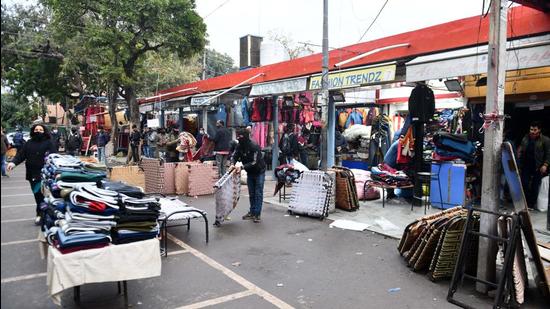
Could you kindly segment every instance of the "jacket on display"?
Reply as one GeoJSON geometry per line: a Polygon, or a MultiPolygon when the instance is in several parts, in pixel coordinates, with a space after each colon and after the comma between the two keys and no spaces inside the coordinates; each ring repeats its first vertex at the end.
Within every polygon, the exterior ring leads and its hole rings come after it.
{"type": "Polygon", "coordinates": [[[412,117],[412,121],[426,122],[430,120],[433,116],[435,111],[435,99],[433,91],[425,84],[418,84],[412,91],[408,101],[408,105],[409,113],[412,117]]]}

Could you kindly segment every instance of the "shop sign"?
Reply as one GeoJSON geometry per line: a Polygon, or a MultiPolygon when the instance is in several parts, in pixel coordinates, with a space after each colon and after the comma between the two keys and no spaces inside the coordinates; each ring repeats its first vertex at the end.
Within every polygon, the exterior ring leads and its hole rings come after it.
{"type": "MultiPolygon", "coordinates": [[[[329,89],[337,89],[354,87],[358,87],[363,85],[376,84],[387,82],[395,80],[396,68],[396,64],[383,66],[373,67],[348,71],[329,73],[329,89]]],[[[314,90],[321,89],[321,75],[311,76],[309,90],[314,90]]]]}
{"type": "Polygon", "coordinates": [[[157,119],[148,119],[147,122],[147,127],[152,128],[157,128],[161,125],[160,124],[158,117],[157,119]]]}
{"type": "Polygon", "coordinates": [[[204,104],[204,100],[205,101],[210,97],[206,96],[201,96],[203,97],[192,97],[191,100],[191,106],[200,106],[204,104]]]}
{"type": "Polygon", "coordinates": [[[535,104],[529,105],[529,111],[531,111],[544,110],[545,104],[543,103],[537,103],[539,104],[535,104]]]}
{"type": "Polygon", "coordinates": [[[152,104],[148,104],[146,105],[141,105],[139,108],[140,113],[142,113],[149,112],[153,110],[153,106],[152,104]]]}
{"type": "Polygon", "coordinates": [[[307,78],[298,78],[294,79],[258,84],[253,85],[249,96],[255,96],[272,95],[288,93],[304,91],[306,90],[307,82],[307,78]]]}

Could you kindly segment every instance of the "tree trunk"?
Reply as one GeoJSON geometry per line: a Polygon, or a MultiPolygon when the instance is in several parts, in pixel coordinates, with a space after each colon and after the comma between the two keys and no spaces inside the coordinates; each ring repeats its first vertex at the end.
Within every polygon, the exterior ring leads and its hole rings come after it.
{"type": "Polygon", "coordinates": [[[130,120],[132,124],[137,126],[139,130],[140,128],[141,130],[140,114],[134,87],[132,86],[126,86],[125,89],[125,95],[129,110],[130,110],[130,120]]]}
{"type": "Polygon", "coordinates": [[[115,84],[109,94],[109,114],[111,119],[112,127],[111,140],[113,144],[113,155],[117,156],[116,155],[118,151],[118,122],[116,118],[117,105],[118,91],[118,85],[115,84]]]}

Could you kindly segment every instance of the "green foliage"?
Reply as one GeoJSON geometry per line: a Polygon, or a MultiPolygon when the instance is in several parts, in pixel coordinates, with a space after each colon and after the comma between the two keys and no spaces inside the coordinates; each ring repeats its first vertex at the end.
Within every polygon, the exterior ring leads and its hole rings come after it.
{"type": "Polygon", "coordinates": [[[206,54],[206,78],[209,78],[227,74],[232,72],[236,72],[238,69],[234,64],[233,59],[227,54],[223,54],[216,51],[212,49],[207,49],[206,54]]]}
{"type": "Polygon", "coordinates": [[[21,125],[23,127],[29,127],[33,119],[37,117],[39,113],[39,109],[37,103],[29,102],[26,98],[21,99],[9,94],[1,94],[1,120],[3,128],[13,128],[17,125],[21,125]]]}
{"type": "Polygon", "coordinates": [[[92,59],[100,79],[111,85],[120,86],[129,106],[132,120],[136,123],[139,116],[135,93],[140,81],[139,73],[143,71],[148,54],[157,52],[174,53],[183,59],[193,56],[203,50],[205,43],[206,27],[201,17],[196,13],[194,0],[121,0],[117,1],[101,0],[96,1],[78,0],[44,0],[45,5],[52,10],[52,22],[58,40],[64,44],[74,45],[81,44],[83,48],[68,55],[67,66],[78,66],[79,53],[86,53],[85,59],[92,59]]]}
{"type": "Polygon", "coordinates": [[[8,8],[2,5],[2,84],[9,89],[21,102],[26,96],[38,95],[54,101],[60,100],[67,92],[67,84],[65,76],[61,73],[61,68],[63,57],[58,51],[54,43],[50,40],[48,26],[49,13],[40,6],[15,6],[8,8]]]}

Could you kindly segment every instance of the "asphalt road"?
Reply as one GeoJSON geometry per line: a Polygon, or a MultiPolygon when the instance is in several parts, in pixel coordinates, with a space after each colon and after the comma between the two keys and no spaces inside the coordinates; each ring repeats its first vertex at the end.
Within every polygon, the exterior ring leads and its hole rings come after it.
{"type": "MultiPolygon", "coordinates": [[[[356,232],[329,228],[329,221],[288,215],[283,207],[264,204],[261,223],[240,220],[241,216],[248,210],[248,199],[244,195],[228,221],[218,229],[210,225],[210,243],[205,243],[203,222],[193,222],[190,231],[183,227],[170,229],[169,256],[162,261],[162,275],[158,278],[128,281],[129,305],[138,308],[198,308],[203,307],[226,308],[456,308],[445,300],[449,281],[433,283],[422,273],[411,272],[397,252],[397,240],[367,232],[356,232]]],[[[54,308],[55,306],[48,296],[46,282],[46,261],[41,258],[36,240],[38,229],[33,223],[34,207],[30,189],[24,179],[24,169],[19,166],[9,179],[2,178],[1,197],[1,308],[54,308]]],[[[123,297],[118,295],[116,283],[87,284],[81,288],[81,307],[74,303],[72,289],[67,290],[62,297],[63,308],[120,308],[124,306],[123,297]]],[[[182,198],[192,206],[206,210],[212,224],[214,212],[214,198],[209,196],[196,198],[182,198]]],[[[478,308],[490,307],[488,300],[466,293],[463,298],[478,308]]],[[[538,308],[536,304],[525,307],[538,308]]]]}

